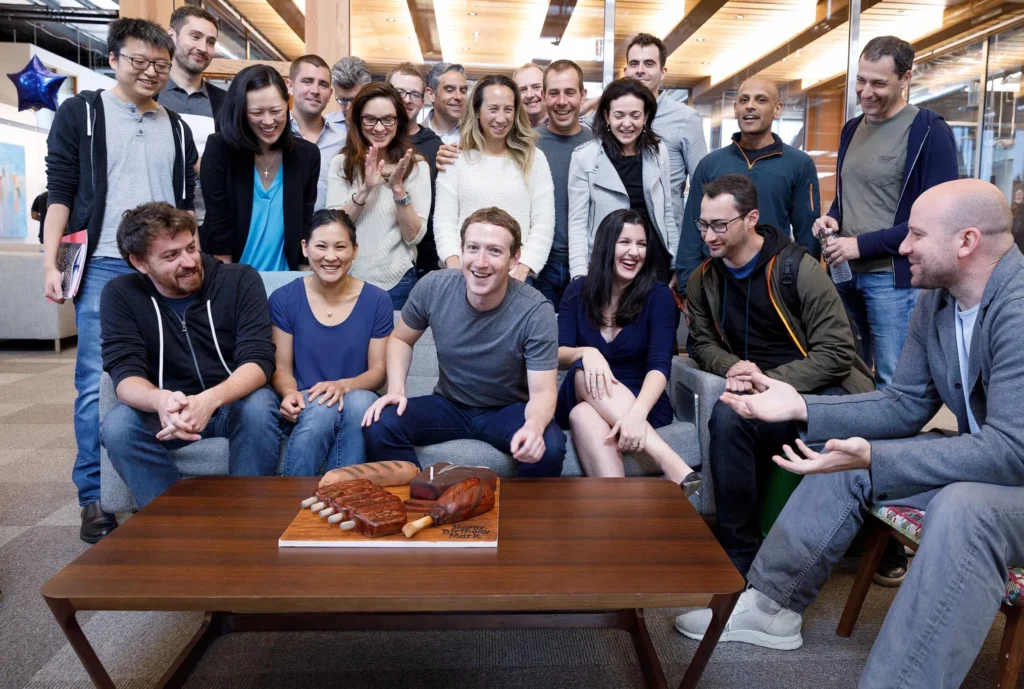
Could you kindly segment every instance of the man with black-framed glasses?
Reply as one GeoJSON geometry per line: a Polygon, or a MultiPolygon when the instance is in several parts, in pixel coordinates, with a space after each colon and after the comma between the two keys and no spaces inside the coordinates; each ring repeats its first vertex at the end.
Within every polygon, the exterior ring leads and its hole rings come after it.
{"type": "Polygon", "coordinates": [[[44,228],[44,295],[57,302],[74,297],[78,337],[75,382],[78,393],[73,414],[78,451],[72,473],[82,511],[81,539],[94,544],[117,526],[113,515],[104,512],[100,505],[99,383],[102,370],[99,308],[101,293],[109,280],[132,271],[116,246],[117,229],[124,211],[147,202],[164,202],[194,213],[195,166],[198,156],[191,131],[178,114],[155,102],[168,80],[175,46],[163,28],[149,21],[123,18],[111,23],[108,35],[108,58],[117,83],[110,91],[84,91],[60,105],[47,139],[47,185],[49,205],[44,228]],[[76,295],[62,290],[62,274],[56,262],[62,236],[85,231],[86,269],[76,295]]]}
{"type": "MultiPolygon", "coordinates": [[[[401,64],[387,74],[386,81],[397,89],[409,118],[407,133],[410,141],[417,153],[427,161],[431,174],[431,193],[433,197],[437,173],[436,162],[437,153],[443,141],[430,127],[421,126],[418,119],[426,98],[426,80],[413,64],[407,62],[401,64]]],[[[426,234],[417,246],[416,268],[418,277],[439,268],[440,264],[433,233],[433,215],[434,209],[432,204],[429,216],[426,234]]]]}
{"type": "MultiPolygon", "coordinates": [[[[711,255],[691,276],[686,286],[690,332],[694,339],[693,358],[701,369],[726,378],[726,390],[740,394],[753,391],[751,377],[756,371],[790,384],[803,393],[832,394],[867,392],[874,388],[870,370],[856,355],[855,340],[839,294],[817,260],[781,230],[759,223],[758,194],[754,181],[747,175],[731,173],[704,185],[699,218],[694,223],[711,255]]],[[[717,402],[709,420],[709,464],[717,511],[716,535],[738,570],[745,576],[763,540],[759,523],[759,489],[782,444],[799,435],[794,423],[768,423],[742,417],[722,402],[717,402]]]]}
{"type": "Polygon", "coordinates": [[[361,88],[373,79],[367,64],[364,60],[356,56],[347,56],[338,60],[331,69],[331,78],[335,101],[341,109],[328,115],[326,119],[332,122],[343,125],[347,134],[347,120],[352,102],[361,88]]]}

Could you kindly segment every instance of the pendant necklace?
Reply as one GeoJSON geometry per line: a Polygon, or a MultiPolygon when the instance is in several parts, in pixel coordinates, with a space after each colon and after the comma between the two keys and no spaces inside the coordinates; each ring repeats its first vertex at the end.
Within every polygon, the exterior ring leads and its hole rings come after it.
{"type": "Polygon", "coordinates": [[[276,163],[277,159],[280,154],[279,150],[275,155],[269,166],[264,167],[261,161],[259,156],[257,156],[257,161],[263,169],[263,175],[266,181],[269,177],[269,169],[276,163]]]}

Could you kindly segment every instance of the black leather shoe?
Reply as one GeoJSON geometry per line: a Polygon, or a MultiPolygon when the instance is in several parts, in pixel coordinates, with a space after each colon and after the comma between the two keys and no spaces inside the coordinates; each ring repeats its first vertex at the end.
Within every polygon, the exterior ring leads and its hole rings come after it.
{"type": "Polygon", "coordinates": [[[892,588],[899,587],[907,576],[908,560],[903,546],[894,539],[890,539],[872,579],[878,585],[892,588]]]}
{"type": "Polygon", "coordinates": [[[95,544],[117,527],[115,515],[104,512],[101,507],[98,499],[84,506],[81,511],[81,520],[80,539],[87,543],[95,544]]]}

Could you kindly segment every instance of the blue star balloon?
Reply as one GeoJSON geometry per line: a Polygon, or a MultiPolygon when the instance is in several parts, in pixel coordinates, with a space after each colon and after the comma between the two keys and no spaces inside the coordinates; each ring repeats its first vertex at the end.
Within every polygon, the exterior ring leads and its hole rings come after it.
{"type": "Polygon", "coordinates": [[[54,73],[47,69],[36,55],[31,60],[21,72],[6,74],[14,83],[18,96],[18,111],[27,109],[38,110],[42,108],[57,111],[57,94],[62,84],[67,77],[54,73]]]}

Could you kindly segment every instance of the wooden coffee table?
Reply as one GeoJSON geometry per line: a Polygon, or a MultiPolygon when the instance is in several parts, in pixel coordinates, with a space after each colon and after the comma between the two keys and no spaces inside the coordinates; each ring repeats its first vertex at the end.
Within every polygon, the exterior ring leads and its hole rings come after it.
{"type": "Polygon", "coordinates": [[[314,478],[194,478],[177,484],[46,582],[41,592],[96,687],[115,687],[79,626],[75,615],[80,610],[205,611],[203,624],[160,681],[160,686],[179,687],[215,637],[231,632],[301,630],[540,628],[619,628],[631,633],[645,678],[651,687],[668,687],[644,620],[643,608],[710,606],[714,612],[711,627],[698,647],[680,686],[695,687],[745,583],[678,486],[662,479],[503,479],[498,548],[494,549],[438,550],[278,548],[277,540],[317,484],[314,478]]]}

